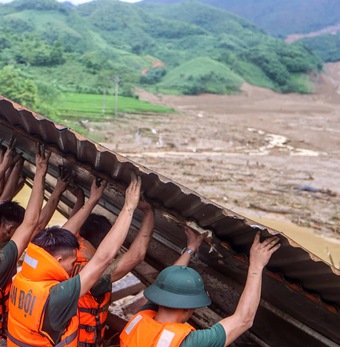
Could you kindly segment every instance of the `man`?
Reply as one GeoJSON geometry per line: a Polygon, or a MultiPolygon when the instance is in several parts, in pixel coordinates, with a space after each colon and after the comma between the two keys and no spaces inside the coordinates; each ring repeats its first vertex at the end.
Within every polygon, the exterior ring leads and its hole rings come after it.
{"type": "MultiPolygon", "coordinates": [[[[0,329],[0,336],[3,341],[6,337],[5,334],[7,327],[8,297],[11,284],[11,280],[16,271],[17,262],[20,257],[27,246],[38,222],[43,199],[44,183],[44,179],[47,171],[48,161],[50,153],[45,154],[44,146],[37,146],[36,163],[36,172],[34,178],[33,186],[31,194],[22,223],[17,227],[17,221],[14,221],[16,229],[10,240],[3,248],[0,252],[0,300],[1,304],[0,309],[1,318],[0,329]]],[[[13,228],[9,233],[7,228],[6,236],[12,233],[13,228]]]]}
{"type": "MultiPolygon", "coordinates": [[[[8,346],[76,346],[79,325],[77,313],[77,305],[79,298],[88,292],[116,255],[125,239],[135,210],[139,201],[141,182],[140,178],[132,180],[126,191],[125,203],[115,223],[88,264],[81,270],[77,276],[69,278],[76,259],[76,250],[79,246],[76,236],[66,229],[57,227],[46,229],[36,235],[28,247],[21,271],[14,279],[10,295],[8,331],[8,346]]],[[[98,185],[92,185],[90,197],[83,207],[76,214],[82,215],[83,211],[92,210],[94,202],[98,202],[107,183],[102,183],[98,185]]]]}
{"type": "Polygon", "coordinates": [[[18,226],[23,223],[25,213],[25,209],[16,202],[12,201],[5,201],[0,204],[0,240],[1,248],[10,240],[18,226]]]}
{"type": "Polygon", "coordinates": [[[208,306],[212,301],[205,290],[202,278],[196,271],[188,267],[176,265],[163,270],[152,285],[145,290],[144,295],[154,305],[146,304],[129,322],[120,336],[122,347],[146,346],[151,347],[157,346],[182,347],[223,347],[229,345],[244,332],[251,327],[259,304],[262,284],[262,271],[272,255],[280,246],[278,237],[269,237],[261,243],[259,232],[255,237],[250,253],[250,262],[246,284],[234,314],[220,321],[209,329],[201,330],[195,330],[192,326],[185,324],[189,319],[196,308],[208,306]]]}
{"type": "MultiPolygon", "coordinates": [[[[127,252],[120,256],[107,268],[105,272],[87,294],[80,298],[78,306],[79,310],[80,326],[78,347],[90,347],[103,346],[104,335],[108,314],[108,308],[111,302],[112,283],[120,279],[128,273],[144,259],[148,247],[151,239],[154,226],[154,212],[152,206],[142,199],[137,206],[142,211],[144,215],[139,232],[127,252]]],[[[72,274],[74,277],[87,264],[112,226],[108,219],[104,216],[92,213],[81,227],[78,239],[80,247],[77,253],[77,257],[72,274]]],[[[125,324],[121,324],[121,318],[111,315],[110,320],[112,329],[120,332],[125,324]]],[[[74,233],[78,226],[74,218],[70,222],[64,225],[74,233]]]]}

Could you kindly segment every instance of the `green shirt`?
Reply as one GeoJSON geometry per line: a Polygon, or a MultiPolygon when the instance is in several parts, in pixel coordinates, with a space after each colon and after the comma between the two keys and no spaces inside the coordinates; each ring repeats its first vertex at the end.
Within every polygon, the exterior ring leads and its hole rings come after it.
{"type": "Polygon", "coordinates": [[[18,254],[18,250],[16,245],[14,241],[10,240],[0,251],[0,288],[4,289],[5,288],[7,284],[16,273],[17,267],[18,254]]]}
{"type": "Polygon", "coordinates": [[[225,331],[223,327],[220,323],[217,323],[208,329],[200,329],[192,332],[184,339],[180,345],[180,347],[224,347],[226,340],[226,336],[225,331]]]}
{"type": "Polygon", "coordinates": [[[76,276],[58,284],[51,289],[46,310],[43,326],[43,330],[49,333],[49,334],[57,344],[58,343],[70,319],[77,314],[77,309],[81,286],[80,283],[80,278],[78,274],[76,276]]]}
{"type": "MultiPolygon", "coordinates": [[[[226,340],[226,336],[225,331],[223,327],[220,323],[217,323],[208,329],[200,329],[189,333],[187,337],[181,343],[180,347],[224,347],[226,340]]],[[[148,310],[158,311],[158,306],[149,301],[139,311],[148,310]]]]}

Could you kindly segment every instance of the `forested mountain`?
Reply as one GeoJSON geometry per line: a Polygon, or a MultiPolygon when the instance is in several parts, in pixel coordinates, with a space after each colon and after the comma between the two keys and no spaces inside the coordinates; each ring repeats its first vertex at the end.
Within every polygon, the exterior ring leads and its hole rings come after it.
{"type": "Polygon", "coordinates": [[[129,94],[132,85],[139,85],[164,92],[196,94],[201,92],[224,93],[236,92],[244,81],[283,92],[309,92],[308,75],[321,69],[321,60],[316,56],[299,44],[288,45],[281,40],[277,40],[246,20],[220,9],[197,2],[191,1],[169,5],[142,3],[131,4],[113,0],[99,0],[76,6],[72,6],[52,0],[15,0],[14,2],[0,5],[0,66],[8,75],[13,70],[23,78],[37,82],[40,89],[53,86],[60,90],[70,90],[101,93],[104,87],[112,86],[113,76],[119,76],[123,93],[129,94]]]}
{"type": "MultiPolygon", "coordinates": [[[[325,27],[340,23],[340,0],[244,0],[199,0],[203,3],[224,9],[245,18],[259,26],[272,35],[284,37],[290,34],[301,33],[308,33],[313,31],[317,31],[325,27]]],[[[144,3],[151,3],[168,4],[184,2],[186,0],[143,0],[144,3]]]]}

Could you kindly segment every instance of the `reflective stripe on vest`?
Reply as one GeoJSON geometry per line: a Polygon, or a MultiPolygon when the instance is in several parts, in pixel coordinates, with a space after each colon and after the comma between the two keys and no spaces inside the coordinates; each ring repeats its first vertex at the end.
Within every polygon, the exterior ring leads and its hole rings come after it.
{"type": "Polygon", "coordinates": [[[164,329],[159,339],[156,347],[168,347],[172,344],[171,343],[175,336],[175,333],[164,329]]]}
{"type": "Polygon", "coordinates": [[[142,317],[139,313],[135,318],[134,317],[128,325],[127,325],[125,329],[124,328],[125,333],[129,335],[130,333],[133,329],[138,323],[142,318],[142,317]]]}

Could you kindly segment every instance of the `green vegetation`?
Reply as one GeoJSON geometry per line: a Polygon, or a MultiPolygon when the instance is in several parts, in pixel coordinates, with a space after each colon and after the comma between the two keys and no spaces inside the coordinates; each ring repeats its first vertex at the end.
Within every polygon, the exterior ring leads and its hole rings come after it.
{"type": "Polygon", "coordinates": [[[333,62],[340,61],[340,32],[336,33],[338,34],[332,35],[330,34],[307,38],[300,40],[304,45],[312,51],[318,53],[324,62],[333,62]]]}
{"type": "MultiPolygon", "coordinates": [[[[115,97],[111,95],[79,94],[80,93],[65,93],[58,104],[57,109],[59,115],[60,113],[60,118],[83,119],[89,119],[95,121],[102,121],[114,117],[115,109],[115,97]]],[[[117,111],[124,113],[171,113],[175,111],[170,108],[151,104],[147,102],[138,100],[138,99],[119,96],[118,99],[117,111]]]]}
{"type": "Polygon", "coordinates": [[[187,62],[174,69],[165,77],[163,82],[159,86],[163,93],[170,92],[173,88],[184,94],[188,94],[195,95],[203,93],[226,94],[235,93],[241,86],[243,81],[239,76],[234,73],[225,65],[206,57],[200,57],[187,62]]]}
{"type": "MultiPolygon", "coordinates": [[[[221,93],[237,93],[243,81],[282,92],[305,92],[309,90],[307,77],[309,73],[319,71],[322,67],[320,59],[301,45],[289,45],[268,35],[253,24],[223,10],[194,1],[187,1],[170,5],[151,4],[146,2],[131,4],[113,0],[97,0],[74,7],[51,0],[16,0],[11,3],[0,5],[0,70],[11,66],[25,80],[30,80],[37,88],[31,88],[32,100],[21,99],[26,105],[54,118],[59,112],[80,115],[84,113],[80,107],[77,112],[70,106],[60,107],[69,97],[67,93],[96,94],[100,100],[104,92],[113,96],[115,86],[114,79],[119,76],[120,105],[124,107],[124,97],[132,97],[131,103],[137,101],[134,97],[134,87],[139,86],[151,90],[178,94],[221,93]]],[[[101,100],[94,111],[88,111],[90,116],[101,114],[102,105],[101,100]]],[[[7,81],[3,80],[0,93],[8,96],[7,81]]],[[[129,104],[122,112],[135,112],[135,106],[129,104]]],[[[148,104],[146,112],[152,112],[148,104]]]]}

